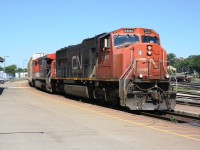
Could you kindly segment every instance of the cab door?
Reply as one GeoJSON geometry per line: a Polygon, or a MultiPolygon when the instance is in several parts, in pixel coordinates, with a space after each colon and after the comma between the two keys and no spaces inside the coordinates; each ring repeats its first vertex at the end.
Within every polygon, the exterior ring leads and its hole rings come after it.
{"type": "Polygon", "coordinates": [[[39,77],[39,59],[38,58],[34,60],[33,61],[33,78],[35,78],[39,77]]]}
{"type": "Polygon", "coordinates": [[[53,78],[56,78],[56,60],[53,60],[51,63],[51,76],[49,77],[53,78]]]}
{"type": "Polygon", "coordinates": [[[99,42],[97,43],[99,43],[98,62],[97,73],[96,76],[97,78],[108,79],[112,78],[113,71],[112,70],[112,56],[111,45],[110,34],[105,34],[99,38],[99,42]]]}

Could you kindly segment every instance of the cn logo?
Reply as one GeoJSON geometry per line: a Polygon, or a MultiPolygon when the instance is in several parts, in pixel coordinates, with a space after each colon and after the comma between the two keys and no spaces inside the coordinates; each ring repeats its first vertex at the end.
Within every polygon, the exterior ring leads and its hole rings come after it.
{"type": "Polygon", "coordinates": [[[75,56],[73,56],[72,59],[72,69],[75,70],[82,69],[82,54],[80,57],[77,55],[75,56]]]}

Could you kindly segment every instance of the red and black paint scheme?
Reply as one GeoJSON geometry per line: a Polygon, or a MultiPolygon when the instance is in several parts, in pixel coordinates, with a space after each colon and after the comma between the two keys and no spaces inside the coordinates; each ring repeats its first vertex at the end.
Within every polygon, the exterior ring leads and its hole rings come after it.
{"type": "Polygon", "coordinates": [[[54,54],[44,56],[33,60],[34,64],[33,69],[34,76],[32,80],[30,80],[31,84],[39,88],[52,92],[61,92],[66,94],[78,96],[109,103],[113,105],[119,105],[128,107],[132,110],[170,110],[175,108],[176,93],[173,89],[173,87],[170,83],[170,78],[167,69],[167,55],[165,50],[161,47],[159,35],[153,29],[137,28],[124,28],[108,33],[103,33],[92,38],[83,40],[81,44],[65,47],[59,50],[54,54]]]}
{"type": "MultiPolygon", "coordinates": [[[[55,59],[55,54],[49,54],[42,56],[32,60],[31,58],[31,62],[29,61],[32,65],[32,72],[31,69],[27,69],[30,70],[32,73],[32,79],[29,79],[30,84],[37,88],[45,90],[52,93],[53,91],[51,84],[51,79],[56,77],[55,59]]],[[[30,66],[29,64],[28,66],[30,66]]],[[[30,72],[29,74],[31,74],[30,72]]]]}

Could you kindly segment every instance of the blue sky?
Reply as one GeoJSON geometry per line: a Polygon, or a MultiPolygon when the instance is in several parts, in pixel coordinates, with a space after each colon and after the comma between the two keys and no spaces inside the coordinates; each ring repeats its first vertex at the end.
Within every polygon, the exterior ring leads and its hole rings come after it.
{"type": "Polygon", "coordinates": [[[6,58],[6,65],[16,64],[19,67],[23,67],[23,64],[26,64],[32,55],[32,54],[41,52],[46,53],[52,53],[61,48],[70,45],[79,43],[84,39],[105,32],[109,32],[124,27],[142,27],[154,29],[156,31],[160,34],[162,47],[169,53],[175,53],[177,57],[182,57],[186,58],[191,55],[200,55],[200,1],[196,0],[170,0],[166,1],[156,0],[139,0],[141,1],[132,0],[70,0],[0,0],[0,57],[10,56],[6,58]]]}

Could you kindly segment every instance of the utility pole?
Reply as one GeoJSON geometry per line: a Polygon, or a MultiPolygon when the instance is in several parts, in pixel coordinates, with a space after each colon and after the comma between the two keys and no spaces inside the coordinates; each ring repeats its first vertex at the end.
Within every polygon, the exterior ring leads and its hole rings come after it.
{"type": "Polygon", "coordinates": [[[25,71],[24,64],[27,60],[28,59],[24,59],[23,62],[23,72],[22,72],[23,74],[23,78],[25,78],[25,71]]]}
{"type": "Polygon", "coordinates": [[[8,56],[4,56],[4,79],[6,79],[6,71],[5,73],[6,69],[5,71],[6,63],[6,57],[10,57],[8,56]]]}

